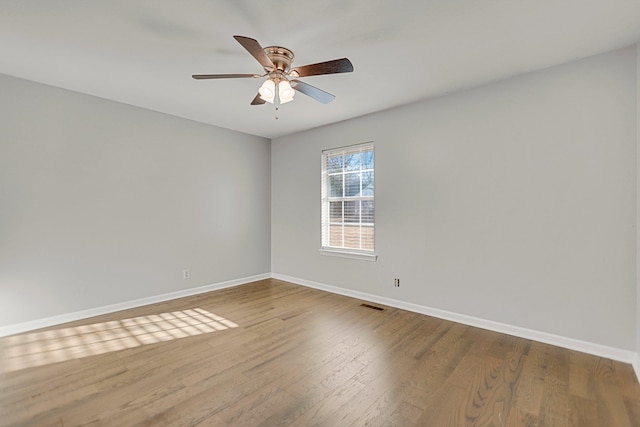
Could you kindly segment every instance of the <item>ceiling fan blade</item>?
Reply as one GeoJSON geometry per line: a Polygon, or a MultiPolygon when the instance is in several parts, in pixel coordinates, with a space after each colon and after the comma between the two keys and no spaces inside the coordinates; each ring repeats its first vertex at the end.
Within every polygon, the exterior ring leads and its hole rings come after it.
{"type": "Polygon", "coordinates": [[[339,59],[313,64],[293,68],[289,73],[294,77],[303,77],[317,75],[341,73],[352,72],[353,70],[353,64],[346,58],[339,59]]]}
{"type": "Polygon", "coordinates": [[[273,71],[275,68],[275,66],[271,60],[267,55],[262,47],[257,40],[247,37],[236,35],[235,34],[234,38],[262,65],[265,70],[269,71],[273,71]]]}
{"type": "Polygon", "coordinates": [[[216,79],[237,78],[258,78],[262,76],[254,74],[201,74],[199,75],[192,75],[192,78],[197,79],[216,79]]]}
{"type": "Polygon", "coordinates": [[[290,81],[296,84],[292,86],[294,89],[324,104],[331,102],[335,97],[335,96],[318,88],[311,85],[298,80],[292,80],[290,81]]]}
{"type": "Polygon", "coordinates": [[[251,104],[252,105],[261,105],[266,103],[266,101],[261,98],[259,92],[252,101],[251,104]]]}

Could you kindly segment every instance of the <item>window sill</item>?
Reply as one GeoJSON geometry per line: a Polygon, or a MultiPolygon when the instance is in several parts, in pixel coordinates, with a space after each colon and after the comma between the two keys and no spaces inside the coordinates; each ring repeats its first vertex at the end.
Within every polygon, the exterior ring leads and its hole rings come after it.
{"type": "Polygon", "coordinates": [[[322,248],[319,250],[321,255],[332,256],[346,258],[356,259],[370,261],[377,261],[377,255],[373,253],[353,252],[349,251],[326,248],[322,248]]]}

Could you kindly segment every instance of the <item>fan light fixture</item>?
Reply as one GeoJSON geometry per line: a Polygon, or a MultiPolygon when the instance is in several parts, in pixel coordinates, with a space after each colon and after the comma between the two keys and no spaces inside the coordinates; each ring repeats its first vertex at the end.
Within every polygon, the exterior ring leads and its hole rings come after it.
{"type": "Polygon", "coordinates": [[[293,100],[295,92],[288,80],[282,80],[278,85],[278,94],[280,99],[280,103],[284,104],[289,102],[293,100]]]}
{"type": "Polygon", "coordinates": [[[270,103],[274,103],[275,93],[275,83],[272,79],[267,79],[262,85],[259,89],[260,98],[270,103]]]}
{"type": "Polygon", "coordinates": [[[265,101],[271,103],[275,102],[276,89],[278,95],[279,103],[284,104],[293,100],[295,95],[295,91],[288,80],[284,79],[276,83],[273,79],[269,78],[262,85],[259,89],[260,98],[265,101]]]}

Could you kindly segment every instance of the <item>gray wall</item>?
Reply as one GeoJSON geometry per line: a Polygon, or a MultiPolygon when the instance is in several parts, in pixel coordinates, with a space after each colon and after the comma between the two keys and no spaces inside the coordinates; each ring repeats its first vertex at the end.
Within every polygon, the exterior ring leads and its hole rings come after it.
{"type": "Polygon", "coordinates": [[[636,294],[636,309],[637,313],[636,318],[636,350],[638,354],[636,357],[636,374],[640,379],[640,262],[638,262],[638,256],[640,253],[640,173],[637,168],[640,163],[640,43],[636,45],[636,122],[636,131],[637,133],[636,142],[636,216],[637,220],[636,227],[636,236],[637,240],[636,253],[636,279],[637,283],[636,294]]]}
{"type": "Polygon", "coordinates": [[[431,100],[281,138],[272,141],[272,272],[279,274],[426,306],[622,349],[636,350],[635,228],[636,224],[636,48],[628,48],[431,100]],[[322,149],[374,140],[376,153],[376,234],[377,262],[320,256],[320,153],[322,149]],[[393,277],[401,278],[401,288],[393,288],[393,277]]]}
{"type": "Polygon", "coordinates": [[[0,326],[49,317],[270,272],[270,140],[263,139],[60,89],[0,75],[0,274],[0,326]],[[182,270],[188,268],[193,272],[190,280],[182,280],[182,270]]]}

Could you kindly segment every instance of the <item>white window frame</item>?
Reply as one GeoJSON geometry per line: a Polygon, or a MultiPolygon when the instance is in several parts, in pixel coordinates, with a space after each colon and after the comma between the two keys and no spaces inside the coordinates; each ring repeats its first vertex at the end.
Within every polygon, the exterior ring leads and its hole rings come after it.
{"type": "MultiPolygon", "coordinates": [[[[373,141],[364,143],[330,149],[322,151],[321,160],[321,245],[320,254],[327,255],[359,259],[373,261],[377,259],[375,252],[375,150],[373,141]],[[329,246],[329,226],[332,225],[330,211],[330,202],[341,201],[351,201],[355,200],[366,201],[369,200],[374,202],[373,207],[374,212],[373,217],[373,222],[370,223],[362,222],[362,211],[360,211],[360,221],[353,224],[358,224],[362,227],[371,227],[373,230],[373,249],[362,249],[348,248],[344,247],[344,237],[343,240],[343,246],[329,246]],[[333,155],[353,153],[371,151],[374,153],[373,160],[373,167],[370,169],[360,169],[359,173],[368,172],[373,172],[374,178],[374,195],[369,195],[347,196],[343,193],[342,197],[330,197],[329,192],[329,184],[328,157],[333,155]]],[[[333,225],[344,225],[346,222],[344,220],[339,223],[333,223],[333,225]]],[[[343,178],[343,187],[347,181],[343,178]]],[[[347,175],[344,171],[340,174],[347,175]]],[[[344,219],[344,207],[342,213],[344,219]]]]}

